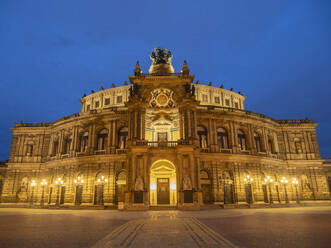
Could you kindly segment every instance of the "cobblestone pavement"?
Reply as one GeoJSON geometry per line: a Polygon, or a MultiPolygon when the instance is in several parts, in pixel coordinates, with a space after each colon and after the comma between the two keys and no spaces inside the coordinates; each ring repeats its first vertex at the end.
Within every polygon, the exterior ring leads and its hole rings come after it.
{"type": "Polygon", "coordinates": [[[29,209],[0,209],[0,248],[15,247],[45,247],[49,248],[62,247],[90,247],[94,248],[105,247],[145,247],[149,248],[176,247],[272,247],[330,247],[331,241],[331,207],[306,207],[304,208],[270,209],[233,209],[229,210],[211,209],[193,212],[173,211],[155,211],[133,212],[90,210],[51,210],[29,209]]]}
{"type": "Polygon", "coordinates": [[[129,221],[112,232],[102,240],[97,243],[93,248],[112,247],[134,247],[138,248],[149,247],[181,247],[185,248],[208,247],[236,247],[235,245],[193,217],[181,217],[177,216],[178,211],[160,212],[154,212],[156,211],[150,213],[150,218],[129,221]]]}

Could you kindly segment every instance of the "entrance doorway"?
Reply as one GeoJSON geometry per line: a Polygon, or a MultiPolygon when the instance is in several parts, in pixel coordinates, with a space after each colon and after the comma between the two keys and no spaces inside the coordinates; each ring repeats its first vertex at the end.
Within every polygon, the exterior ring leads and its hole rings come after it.
{"type": "Polygon", "coordinates": [[[119,173],[116,180],[116,189],[115,187],[116,193],[116,203],[123,202],[125,201],[125,197],[126,181],[126,173],[123,171],[119,173]]]}
{"type": "Polygon", "coordinates": [[[81,205],[82,201],[82,197],[83,187],[82,185],[77,185],[76,187],[76,191],[75,204],[76,206],[81,205]]]}
{"type": "Polygon", "coordinates": [[[157,181],[157,203],[160,204],[170,204],[170,197],[169,178],[158,178],[157,181]]]}
{"type": "Polygon", "coordinates": [[[103,194],[104,188],[103,184],[97,184],[99,185],[95,185],[94,205],[103,205],[104,203],[103,198],[103,194]]]}
{"type": "Polygon", "coordinates": [[[151,165],[150,172],[150,205],[153,206],[162,205],[166,205],[177,206],[177,196],[176,173],[176,169],[174,165],[168,160],[158,160],[151,165]]]}
{"type": "Polygon", "coordinates": [[[205,204],[210,204],[212,201],[211,184],[208,172],[204,170],[201,170],[200,173],[200,178],[202,194],[203,202],[205,204]]]}

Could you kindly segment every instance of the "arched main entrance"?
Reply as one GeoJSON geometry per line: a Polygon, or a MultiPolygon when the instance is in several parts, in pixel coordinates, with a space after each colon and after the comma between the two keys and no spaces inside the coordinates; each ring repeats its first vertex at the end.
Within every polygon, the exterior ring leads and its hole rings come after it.
{"type": "Polygon", "coordinates": [[[158,160],[151,165],[150,172],[150,206],[165,205],[169,205],[173,206],[177,205],[177,192],[176,173],[176,169],[172,162],[168,160],[158,160]]]}

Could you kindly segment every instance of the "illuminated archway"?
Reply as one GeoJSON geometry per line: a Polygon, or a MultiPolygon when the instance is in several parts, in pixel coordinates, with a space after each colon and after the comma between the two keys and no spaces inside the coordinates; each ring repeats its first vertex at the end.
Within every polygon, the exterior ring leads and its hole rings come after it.
{"type": "Polygon", "coordinates": [[[177,206],[177,191],[176,172],[176,168],[173,163],[168,160],[158,160],[151,165],[150,172],[150,205],[153,206],[161,205],[166,205],[177,206]]]}

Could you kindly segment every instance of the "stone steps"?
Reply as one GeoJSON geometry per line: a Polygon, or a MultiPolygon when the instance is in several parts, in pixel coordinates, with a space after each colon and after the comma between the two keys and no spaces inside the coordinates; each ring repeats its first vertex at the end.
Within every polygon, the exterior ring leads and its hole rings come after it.
{"type": "Polygon", "coordinates": [[[176,210],[178,209],[177,206],[150,206],[149,209],[150,210],[162,211],[163,210],[176,210]]]}

